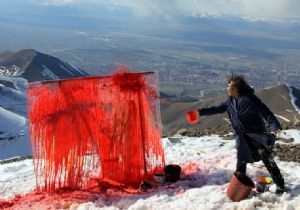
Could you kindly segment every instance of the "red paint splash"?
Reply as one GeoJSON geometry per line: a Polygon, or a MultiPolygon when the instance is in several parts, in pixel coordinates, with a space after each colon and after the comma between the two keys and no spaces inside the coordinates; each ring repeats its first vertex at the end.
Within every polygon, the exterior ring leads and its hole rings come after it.
{"type": "Polygon", "coordinates": [[[43,82],[30,84],[27,92],[30,133],[38,192],[43,191],[51,191],[64,188],[75,189],[88,189],[94,186],[94,180],[109,180],[122,186],[138,186],[142,180],[152,177],[154,173],[162,173],[165,164],[161,138],[161,127],[158,96],[158,75],[152,72],[146,73],[128,73],[124,68],[113,76],[93,77],[43,82]]]}

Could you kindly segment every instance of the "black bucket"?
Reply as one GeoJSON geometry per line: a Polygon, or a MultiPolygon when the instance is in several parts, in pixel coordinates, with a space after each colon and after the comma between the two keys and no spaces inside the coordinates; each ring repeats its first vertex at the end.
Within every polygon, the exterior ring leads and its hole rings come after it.
{"type": "Polygon", "coordinates": [[[165,177],[165,181],[168,182],[178,182],[176,181],[180,180],[181,167],[178,165],[173,164],[165,166],[164,171],[165,177]]]}

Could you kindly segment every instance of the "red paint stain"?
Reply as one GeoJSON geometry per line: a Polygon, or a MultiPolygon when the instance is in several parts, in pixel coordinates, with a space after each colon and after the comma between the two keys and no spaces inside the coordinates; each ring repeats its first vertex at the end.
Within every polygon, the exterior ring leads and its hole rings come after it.
{"type": "Polygon", "coordinates": [[[182,170],[183,174],[193,174],[197,173],[198,170],[199,172],[200,164],[197,162],[190,162],[186,164],[187,165],[182,166],[182,170]]]}
{"type": "MultiPolygon", "coordinates": [[[[39,210],[50,209],[68,209],[72,207],[76,208],[78,205],[89,202],[93,202],[95,206],[99,205],[103,206],[104,205],[110,206],[113,202],[117,203],[120,199],[133,197],[137,194],[143,194],[147,196],[147,192],[142,192],[138,189],[128,188],[123,184],[118,183],[111,180],[103,179],[90,179],[89,187],[88,190],[60,189],[49,192],[38,192],[36,191],[28,193],[24,195],[18,195],[8,200],[0,200],[0,209],[20,210],[29,209],[35,209],[39,210]],[[105,203],[106,200],[109,203],[105,203]]],[[[182,166],[183,179],[190,180],[186,178],[200,171],[199,170],[199,163],[195,162],[190,162],[182,166]]],[[[167,185],[162,187],[153,187],[152,191],[148,192],[150,196],[156,191],[158,192],[163,190],[167,191],[171,189],[175,189],[175,194],[178,195],[185,193],[185,189],[178,186],[171,185],[167,185]],[[179,190],[176,190],[177,186],[179,190]]]]}
{"type": "Polygon", "coordinates": [[[88,202],[94,202],[101,197],[108,197],[108,195],[101,195],[87,191],[71,190],[67,190],[63,189],[61,190],[54,191],[50,193],[46,192],[39,193],[35,192],[32,192],[22,196],[18,195],[11,199],[6,201],[0,199],[0,209],[19,210],[23,210],[32,209],[36,210],[57,209],[68,209],[72,206],[74,207],[81,204],[88,202]]]}
{"type": "Polygon", "coordinates": [[[159,108],[159,102],[157,94],[158,80],[156,73],[129,73],[126,69],[122,69],[112,76],[82,78],[34,83],[30,84],[27,94],[31,144],[32,144],[37,187],[37,192],[45,191],[49,192],[63,188],[87,190],[93,186],[93,180],[110,180],[122,186],[138,186],[142,180],[152,177],[154,173],[162,173],[165,164],[161,138],[161,126],[159,108]]]}

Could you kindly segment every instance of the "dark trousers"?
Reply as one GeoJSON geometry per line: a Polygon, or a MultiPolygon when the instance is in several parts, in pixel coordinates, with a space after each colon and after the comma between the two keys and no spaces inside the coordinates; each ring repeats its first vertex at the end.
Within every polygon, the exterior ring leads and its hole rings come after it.
{"type": "MultiPolygon", "coordinates": [[[[264,164],[271,176],[275,184],[282,188],[284,187],[284,180],[278,167],[274,159],[271,151],[267,149],[261,144],[253,140],[248,137],[246,139],[249,146],[252,151],[257,151],[257,152],[264,164]]],[[[245,162],[238,162],[240,161],[237,162],[236,171],[243,173],[246,173],[246,169],[247,163],[245,162]]]]}

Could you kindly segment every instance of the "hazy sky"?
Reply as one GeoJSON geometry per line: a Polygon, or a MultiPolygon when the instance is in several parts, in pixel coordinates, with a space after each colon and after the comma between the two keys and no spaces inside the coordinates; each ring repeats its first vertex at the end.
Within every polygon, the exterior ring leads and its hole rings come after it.
{"type": "Polygon", "coordinates": [[[170,16],[187,14],[200,15],[219,15],[221,14],[239,16],[251,18],[281,19],[292,18],[300,19],[300,0],[31,0],[37,3],[47,5],[51,4],[58,5],[71,5],[83,7],[91,5],[106,7],[111,9],[118,8],[125,8],[129,9],[138,15],[146,16],[155,14],[160,15],[170,16]]]}

